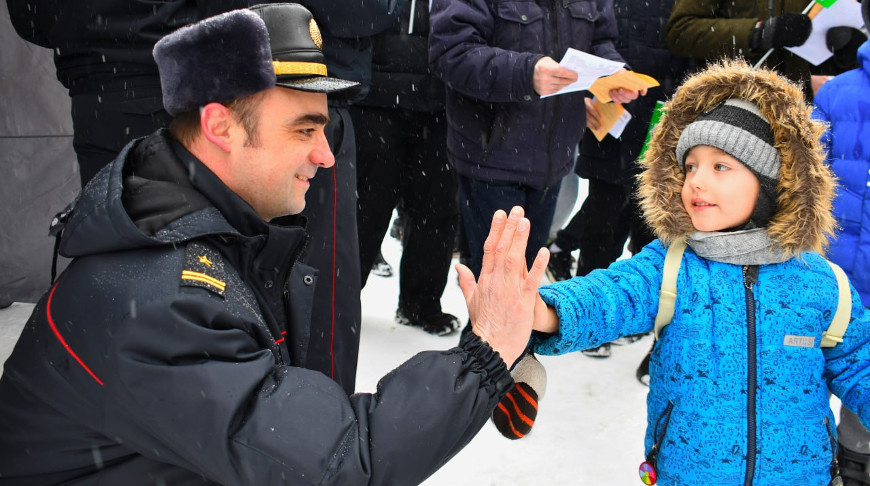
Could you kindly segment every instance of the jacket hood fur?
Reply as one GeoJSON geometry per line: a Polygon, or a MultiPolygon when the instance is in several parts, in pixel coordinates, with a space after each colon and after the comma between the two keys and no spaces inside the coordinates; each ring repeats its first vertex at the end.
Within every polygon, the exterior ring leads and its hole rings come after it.
{"type": "Polygon", "coordinates": [[[777,149],[782,157],[777,188],[777,208],[767,227],[767,234],[791,257],[805,250],[823,253],[836,229],[836,222],[831,212],[836,182],[833,173],[827,165],[820,140],[825,128],[824,124],[811,119],[812,108],[806,104],[800,87],[772,71],[764,69],[755,70],[743,60],[727,60],[710,66],[687,79],[666,104],[664,113],[655,129],[643,160],[638,193],[645,217],[657,237],[665,243],[688,236],[695,231],[690,218],[682,203],[681,192],[685,175],[678,167],[675,151],[681,131],[697,117],[730,97],[753,101],[771,124],[777,149]]]}

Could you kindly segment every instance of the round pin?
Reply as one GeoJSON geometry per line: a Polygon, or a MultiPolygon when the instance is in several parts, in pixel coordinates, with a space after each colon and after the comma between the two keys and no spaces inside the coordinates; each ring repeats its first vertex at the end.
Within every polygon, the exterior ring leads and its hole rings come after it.
{"type": "Polygon", "coordinates": [[[646,485],[654,485],[657,480],[657,475],[654,467],[648,462],[644,461],[639,467],[639,471],[638,471],[641,481],[646,485]]]}

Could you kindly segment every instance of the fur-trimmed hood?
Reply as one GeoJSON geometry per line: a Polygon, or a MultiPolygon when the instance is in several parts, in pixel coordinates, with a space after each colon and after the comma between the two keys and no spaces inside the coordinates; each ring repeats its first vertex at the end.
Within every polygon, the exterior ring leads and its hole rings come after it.
{"type": "Polygon", "coordinates": [[[729,98],[741,98],[757,104],[763,116],[771,122],[776,147],[782,157],[777,188],[777,208],[767,228],[768,235],[789,255],[796,255],[803,251],[823,252],[836,228],[836,222],[831,212],[836,182],[833,173],[826,164],[820,138],[825,129],[824,125],[811,119],[812,108],[806,104],[800,87],[772,71],[764,69],[755,70],[743,60],[729,60],[714,64],[687,79],[666,104],[664,113],[654,131],[649,146],[641,163],[644,169],[640,177],[639,195],[645,217],[658,238],[666,243],[686,237],[695,231],[680,198],[685,175],[678,167],[675,151],[681,131],[698,116],[729,98]]]}

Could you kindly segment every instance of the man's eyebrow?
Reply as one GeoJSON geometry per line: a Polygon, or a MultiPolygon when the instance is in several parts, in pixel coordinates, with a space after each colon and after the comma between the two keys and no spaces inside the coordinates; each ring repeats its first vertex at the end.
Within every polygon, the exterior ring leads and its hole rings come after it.
{"type": "Polygon", "coordinates": [[[320,125],[324,126],[328,124],[329,120],[328,116],[320,113],[311,113],[302,115],[288,122],[288,126],[298,125],[303,124],[313,124],[320,125]]]}

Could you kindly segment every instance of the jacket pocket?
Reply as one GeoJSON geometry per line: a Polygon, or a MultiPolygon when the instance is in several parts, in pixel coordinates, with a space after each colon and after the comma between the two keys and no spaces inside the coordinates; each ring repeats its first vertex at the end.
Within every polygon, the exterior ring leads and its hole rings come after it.
{"type": "Polygon", "coordinates": [[[592,23],[596,22],[600,16],[600,12],[598,11],[596,3],[592,1],[585,0],[568,3],[566,7],[572,17],[577,20],[585,20],[592,23]]]}
{"type": "Polygon", "coordinates": [[[563,38],[563,47],[572,47],[579,50],[587,52],[591,52],[592,43],[595,32],[595,25],[602,15],[594,1],[583,0],[581,1],[572,1],[566,4],[565,7],[571,19],[570,44],[566,44],[563,38]]]}
{"type": "Polygon", "coordinates": [[[508,1],[495,3],[495,11],[496,21],[493,31],[492,45],[498,47],[521,52],[541,52],[545,41],[544,10],[534,2],[526,1],[508,1]]]}

